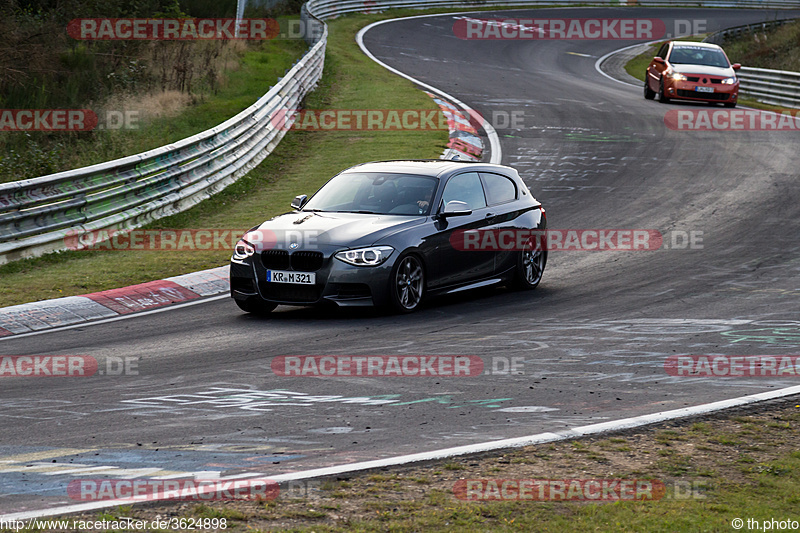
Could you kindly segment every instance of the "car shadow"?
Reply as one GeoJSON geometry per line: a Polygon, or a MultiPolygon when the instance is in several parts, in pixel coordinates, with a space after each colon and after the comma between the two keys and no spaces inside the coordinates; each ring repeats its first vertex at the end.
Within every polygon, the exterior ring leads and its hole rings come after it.
{"type": "Polygon", "coordinates": [[[385,309],[370,307],[338,307],[334,304],[313,307],[279,306],[272,312],[266,315],[257,315],[240,312],[231,301],[231,305],[239,314],[237,320],[252,322],[278,323],[321,321],[332,323],[339,321],[351,322],[356,321],[387,321],[394,322],[399,320],[412,321],[429,321],[432,316],[444,314],[451,315],[477,314],[485,315],[495,309],[507,310],[520,305],[528,306],[541,303],[558,292],[554,289],[548,288],[545,283],[531,291],[514,290],[501,286],[480,288],[447,295],[443,295],[428,299],[418,311],[408,314],[397,314],[385,309]]]}

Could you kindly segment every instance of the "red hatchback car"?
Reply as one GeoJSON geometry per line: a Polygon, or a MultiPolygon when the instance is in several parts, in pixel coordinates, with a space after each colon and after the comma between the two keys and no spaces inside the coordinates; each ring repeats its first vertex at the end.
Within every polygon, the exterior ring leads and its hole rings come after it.
{"type": "Polygon", "coordinates": [[[659,102],[668,103],[672,98],[713,103],[722,103],[727,107],[735,107],[738,99],[739,82],[735,72],[741,65],[731,63],[720,46],[705,43],[682,41],[671,41],[663,44],[658,53],[647,69],[644,87],[644,97],[649,100],[658,96],[659,102]]]}

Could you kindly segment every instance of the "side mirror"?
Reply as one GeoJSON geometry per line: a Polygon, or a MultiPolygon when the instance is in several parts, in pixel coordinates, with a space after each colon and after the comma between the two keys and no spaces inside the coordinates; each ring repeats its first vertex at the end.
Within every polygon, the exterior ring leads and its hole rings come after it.
{"type": "Polygon", "coordinates": [[[659,64],[664,64],[667,62],[662,58],[657,56],[652,60],[659,64]]]}
{"type": "Polygon", "coordinates": [[[466,216],[472,214],[472,211],[467,203],[460,201],[454,200],[447,203],[441,213],[442,217],[466,216]]]}
{"type": "Polygon", "coordinates": [[[735,63],[731,65],[731,69],[732,68],[735,70],[739,70],[741,68],[741,64],[739,63],[735,63]]]}
{"type": "Polygon", "coordinates": [[[293,200],[290,205],[292,209],[299,210],[305,205],[308,199],[308,195],[297,195],[293,200]]]}

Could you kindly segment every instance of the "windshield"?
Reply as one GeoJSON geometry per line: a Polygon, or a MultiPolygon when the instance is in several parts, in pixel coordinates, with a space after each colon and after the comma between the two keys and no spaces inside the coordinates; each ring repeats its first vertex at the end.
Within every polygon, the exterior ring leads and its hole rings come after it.
{"type": "Polygon", "coordinates": [[[730,66],[724,54],[721,50],[701,47],[674,47],[668,61],[674,64],[687,64],[726,68],[730,66]]]}
{"type": "Polygon", "coordinates": [[[437,185],[438,179],[430,177],[404,174],[347,172],[336,176],[321,188],[302,209],[305,211],[343,212],[400,215],[429,215],[437,185]]]}

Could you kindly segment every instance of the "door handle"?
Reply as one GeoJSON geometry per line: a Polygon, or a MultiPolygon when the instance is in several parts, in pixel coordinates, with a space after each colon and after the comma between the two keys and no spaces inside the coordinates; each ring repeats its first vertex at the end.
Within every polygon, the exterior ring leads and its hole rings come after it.
{"type": "Polygon", "coordinates": [[[485,219],[487,219],[487,220],[495,218],[497,215],[493,213],[488,213],[485,215],[485,219]]]}

